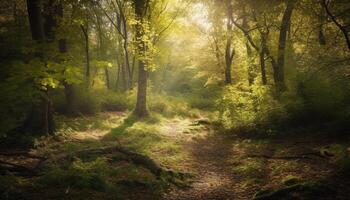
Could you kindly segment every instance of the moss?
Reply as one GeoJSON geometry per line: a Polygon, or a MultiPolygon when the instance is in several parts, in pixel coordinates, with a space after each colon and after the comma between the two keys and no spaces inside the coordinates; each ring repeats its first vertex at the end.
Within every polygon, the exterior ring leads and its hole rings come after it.
{"type": "Polygon", "coordinates": [[[283,184],[287,186],[295,185],[296,184],[300,182],[299,178],[291,175],[289,175],[285,177],[282,181],[283,184]]]}

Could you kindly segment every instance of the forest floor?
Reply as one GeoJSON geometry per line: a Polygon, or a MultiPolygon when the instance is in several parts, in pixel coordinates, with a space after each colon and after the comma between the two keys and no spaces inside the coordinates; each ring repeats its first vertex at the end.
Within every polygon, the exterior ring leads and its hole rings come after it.
{"type": "MultiPolygon", "coordinates": [[[[332,191],[318,199],[350,199],[350,195],[347,191],[350,187],[350,179],[338,174],[338,167],[337,162],[349,145],[348,141],[331,139],[325,135],[311,134],[278,135],[274,136],[244,135],[223,133],[215,129],[207,120],[185,117],[177,117],[173,118],[138,122],[128,118],[126,113],[109,113],[100,113],[97,117],[60,118],[60,135],[39,141],[36,148],[30,151],[32,155],[43,156],[55,159],[60,155],[85,149],[105,147],[116,144],[124,146],[134,151],[148,156],[165,168],[178,172],[184,172],[191,175],[183,181],[185,187],[166,186],[141,167],[135,166],[124,160],[118,160],[120,155],[101,155],[108,160],[107,168],[99,165],[91,164],[97,156],[90,155],[71,167],[62,167],[62,171],[57,171],[57,165],[61,164],[59,160],[53,162],[56,168],[50,168],[43,177],[36,177],[22,178],[15,183],[20,185],[14,190],[21,190],[26,194],[24,199],[152,199],[187,200],[252,199],[255,193],[262,190],[284,188],[292,183],[319,182],[329,186],[332,191]],[[108,183],[112,183],[113,187],[103,185],[103,189],[94,186],[96,179],[92,185],[78,183],[65,173],[71,169],[75,174],[84,170],[106,177],[108,183]],[[330,157],[321,153],[322,152],[332,152],[330,157]]],[[[29,167],[35,166],[39,161],[34,158],[12,157],[0,156],[1,160],[29,167]]],[[[15,191],[8,190],[8,195],[15,191]]],[[[306,199],[294,197],[290,199],[306,199]]]]}

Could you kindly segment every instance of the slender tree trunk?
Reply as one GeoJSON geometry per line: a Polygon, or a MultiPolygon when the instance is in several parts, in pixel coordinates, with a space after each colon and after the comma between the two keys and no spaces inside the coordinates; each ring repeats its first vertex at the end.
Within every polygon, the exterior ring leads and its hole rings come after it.
{"type": "Polygon", "coordinates": [[[290,27],[291,22],[291,18],[294,7],[295,1],[293,0],[288,0],[286,9],[283,15],[280,31],[279,40],[278,50],[277,65],[276,71],[274,71],[275,75],[275,83],[279,91],[283,91],[286,89],[285,80],[284,70],[285,64],[285,51],[286,47],[287,33],[290,27]]]}
{"type": "Polygon", "coordinates": [[[104,68],[106,79],[106,86],[109,91],[110,88],[110,83],[109,72],[107,67],[104,68]]]}
{"type": "Polygon", "coordinates": [[[263,85],[267,85],[266,71],[265,62],[265,52],[263,51],[259,53],[260,66],[261,76],[262,83],[263,85]]]}
{"type": "Polygon", "coordinates": [[[81,26],[80,26],[84,36],[85,44],[85,51],[86,67],[86,72],[85,77],[86,75],[87,86],[90,87],[90,58],[89,41],[88,26],[87,24],[85,28],[82,24],[81,26]]]}
{"type": "Polygon", "coordinates": [[[130,64],[128,48],[128,44],[127,37],[124,39],[123,50],[124,48],[125,61],[125,65],[128,79],[126,88],[129,89],[131,88],[132,78],[130,64]]]}
{"type": "MultiPolygon", "coordinates": [[[[256,77],[255,69],[254,68],[252,51],[249,40],[246,37],[245,47],[246,45],[246,50],[248,65],[247,73],[248,77],[248,84],[251,86],[253,84],[256,77]]],[[[244,30],[249,30],[249,26],[247,22],[247,16],[246,9],[243,5],[243,17],[244,15],[242,22],[242,27],[244,30]]],[[[248,31],[244,31],[246,32],[248,31]]]]}
{"type": "Polygon", "coordinates": [[[260,67],[261,75],[262,84],[265,85],[267,85],[266,68],[265,62],[265,58],[267,46],[266,42],[267,36],[267,34],[265,33],[260,32],[261,42],[261,48],[259,54],[260,67]]]}
{"type": "Polygon", "coordinates": [[[127,74],[125,69],[125,65],[123,64],[125,64],[124,62],[121,66],[121,71],[122,87],[123,91],[127,91],[128,88],[127,83],[127,74]]]}
{"type": "Polygon", "coordinates": [[[130,89],[134,88],[133,87],[133,83],[135,70],[136,60],[136,56],[133,56],[131,70],[131,83],[130,87],[132,87],[130,89]]]}
{"type": "Polygon", "coordinates": [[[225,62],[226,66],[225,71],[225,83],[227,84],[231,84],[232,82],[232,77],[231,73],[232,69],[232,63],[234,54],[234,50],[232,48],[232,17],[233,11],[232,6],[230,2],[229,1],[227,6],[228,8],[227,13],[228,17],[227,24],[227,37],[225,52],[225,62]]]}
{"type": "Polygon", "coordinates": [[[319,17],[318,33],[318,40],[320,45],[322,46],[326,45],[326,39],[323,28],[323,25],[325,21],[325,14],[322,10],[319,17]]]}
{"type": "MultiPolygon", "coordinates": [[[[145,63],[144,59],[139,59],[138,76],[137,102],[136,105],[135,112],[136,116],[142,118],[142,117],[146,117],[148,114],[147,106],[146,102],[147,98],[147,85],[148,73],[145,68],[145,63]]],[[[141,39],[143,35],[142,25],[147,7],[148,7],[148,1],[146,0],[134,0],[135,11],[136,17],[139,22],[141,22],[136,25],[136,35],[138,46],[138,48],[139,54],[143,55],[145,50],[145,45],[143,41],[141,39]]]]}
{"type": "Polygon", "coordinates": [[[232,82],[232,77],[231,72],[232,68],[230,67],[232,67],[231,50],[231,39],[228,39],[226,44],[225,57],[225,66],[226,64],[225,71],[225,83],[227,84],[231,84],[232,82]]]}
{"type": "Polygon", "coordinates": [[[255,73],[254,65],[252,61],[252,57],[253,57],[251,48],[248,42],[248,40],[245,45],[246,46],[246,50],[248,61],[248,83],[250,86],[254,83],[255,77],[256,76],[255,73]]]}
{"type": "Polygon", "coordinates": [[[129,38],[128,34],[126,18],[124,12],[123,8],[120,1],[117,1],[117,4],[119,9],[120,19],[120,23],[118,23],[123,25],[119,27],[122,27],[124,37],[123,38],[123,45],[125,60],[125,64],[127,75],[127,89],[131,89],[132,81],[132,74],[130,64],[130,60],[128,48],[129,38]]]}
{"type": "Polygon", "coordinates": [[[118,52],[117,52],[116,56],[117,60],[116,58],[117,64],[117,71],[116,84],[115,86],[117,91],[118,90],[120,89],[120,82],[121,70],[122,66],[120,65],[122,65],[120,61],[118,52]]]}

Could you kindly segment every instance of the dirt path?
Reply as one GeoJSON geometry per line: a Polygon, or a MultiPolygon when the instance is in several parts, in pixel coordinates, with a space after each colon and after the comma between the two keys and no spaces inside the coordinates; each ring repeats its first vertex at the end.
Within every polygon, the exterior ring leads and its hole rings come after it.
{"type": "MultiPolygon", "coordinates": [[[[169,129],[177,131],[172,131],[172,134],[178,134],[173,138],[179,138],[184,150],[189,154],[189,159],[186,164],[189,171],[197,175],[195,180],[188,189],[178,189],[174,188],[164,195],[163,199],[172,200],[196,200],[201,199],[206,200],[229,199],[247,199],[253,194],[242,191],[237,180],[237,174],[233,173],[229,157],[233,155],[232,146],[232,142],[217,134],[213,134],[209,126],[205,126],[196,131],[196,133],[189,137],[187,131],[169,128],[169,129]],[[187,137],[183,137],[184,134],[187,137]]],[[[171,127],[176,125],[167,124],[171,127]]],[[[186,125],[190,127],[191,123],[186,125]]]]}
{"type": "Polygon", "coordinates": [[[184,151],[188,154],[188,158],[181,163],[189,172],[197,175],[193,183],[187,189],[173,188],[163,196],[163,200],[212,200],[251,199],[257,191],[266,188],[276,188],[283,187],[283,181],[290,177],[296,177],[301,181],[307,181],[320,180],[332,175],[333,167],[331,160],[320,158],[316,156],[309,159],[285,159],[247,158],[246,154],[285,155],[297,155],[304,152],[314,151],[329,143],[324,140],[317,141],[310,143],[307,141],[314,141],[314,138],[300,137],[296,137],[287,139],[283,138],[268,139],[231,137],[229,138],[223,134],[214,133],[210,126],[200,126],[196,129],[192,121],[175,122],[170,122],[164,125],[164,130],[160,133],[167,134],[182,145],[184,151]],[[182,126],[178,125],[182,122],[182,126]]]}

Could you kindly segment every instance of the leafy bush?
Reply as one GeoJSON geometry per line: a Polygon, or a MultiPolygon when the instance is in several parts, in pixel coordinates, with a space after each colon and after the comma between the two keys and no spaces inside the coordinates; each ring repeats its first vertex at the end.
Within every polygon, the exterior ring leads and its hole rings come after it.
{"type": "Polygon", "coordinates": [[[82,114],[95,114],[99,111],[101,110],[101,100],[99,96],[93,91],[89,90],[78,90],[76,95],[77,97],[77,101],[76,103],[78,112],[82,114]]]}
{"type": "Polygon", "coordinates": [[[272,89],[267,86],[254,85],[250,87],[245,86],[241,84],[235,84],[237,85],[227,86],[223,92],[222,96],[217,102],[217,106],[220,113],[220,118],[223,124],[228,128],[232,128],[247,127],[256,125],[257,123],[261,123],[267,120],[274,115],[284,115],[284,111],[282,105],[278,101],[273,98],[272,93],[272,89]]]}
{"type": "Polygon", "coordinates": [[[129,94],[114,93],[110,91],[108,91],[101,95],[102,101],[102,110],[109,111],[124,111],[131,108],[133,106],[133,102],[135,101],[132,101],[129,94]]]}
{"type": "MultiPolygon", "coordinates": [[[[134,97],[132,93],[119,93],[102,89],[91,89],[81,88],[81,86],[77,86],[75,90],[76,94],[75,93],[76,98],[75,104],[76,104],[75,108],[77,113],[84,114],[93,115],[100,111],[124,111],[132,108],[134,104],[134,97]]],[[[63,89],[58,91],[53,94],[53,100],[55,108],[55,111],[62,114],[65,113],[66,105],[66,101],[63,89]]]]}
{"type": "Polygon", "coordinates": [[[148,106],[150,110],[150,111],[155,112],[167,117],[182,116],[190,116],[191,112],[187,102],[186,103],[186,99],[171,96],[157,95],[150,95],[149,98],[149,102],[148,106]]]}
{"type": "Polygon", "coordinates": [[[284,129],[288,127],[298,127],[315,126],[323,129],[326,128],[343,132],[348,129],[348,124],[350,121],[350,91],[346,80],[334,80],[319,73],[311,78],[300,76],[294,83],[290,85],[287,91],[277,96],[272,87],[255,84],[251,86],[246,86],[240,83],[226,87],[216,104],[219,111],[221,121],[226,128],[241,128],[257,130],[257,128],[276,129],[284,129]]]}

